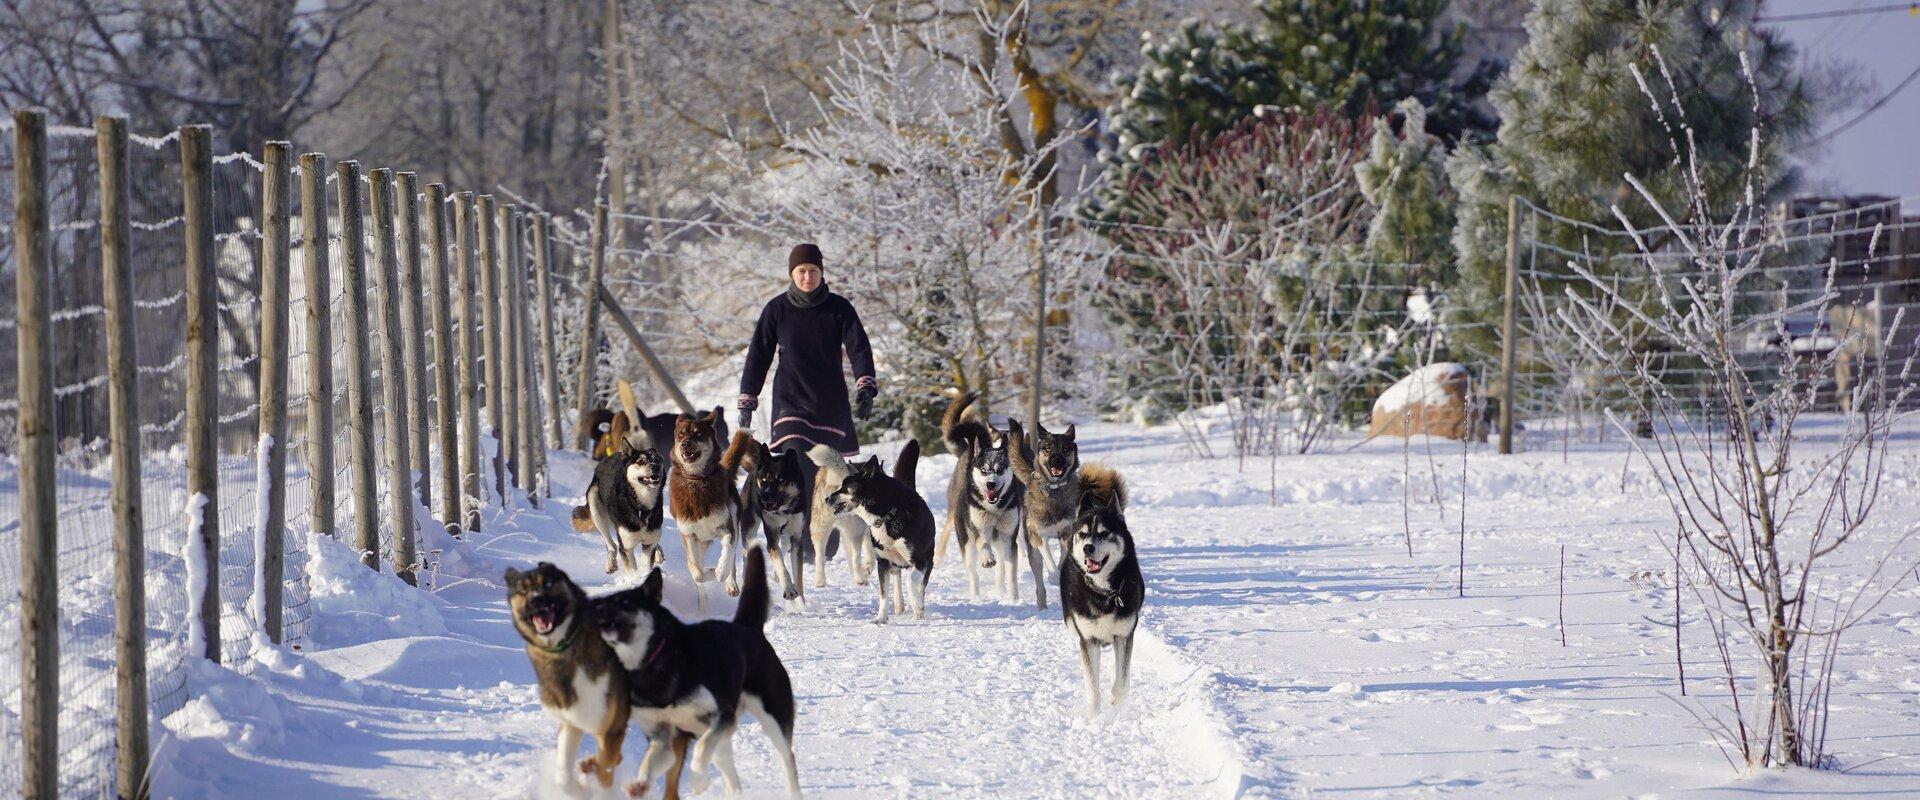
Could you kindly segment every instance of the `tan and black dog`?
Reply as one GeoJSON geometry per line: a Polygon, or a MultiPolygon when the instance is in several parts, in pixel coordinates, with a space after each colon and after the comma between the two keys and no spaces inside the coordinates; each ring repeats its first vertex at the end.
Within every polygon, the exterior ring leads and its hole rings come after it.
{"type": "Polygon", "coordinates": [[[541,705],[560,722],[555,774],[569,776],[583,733],[593,733],[598,745],[598,754],[578,761],[579,772],[594,775],[602,788],[611,788],[631,713],[627,674],[610,645],[600,636],[586,594],[562,570],[550,563],[542,562],[530,571],[507,568],[504,577],[513,624],[523,639],[539,685],[541,705]]]}
{"type": "Polygon", "coordinates": [[[1036,586],[1036,605],[1046,608],[1045,573],[1057,570],[1057,562],[1050,550],[1051,545],[1062,540],[1078,519],[1083,494],[1090,494],[1101,504],[1124,510],[1126,503],[1126,489],[1117,472],[1107,467],[1095,464],[1082,464],[1078,451],[1075,426],[1071,422],[1063,433],[1049,432],[1038,422],[1031,441],[1017,419],[1009,419],[1009,436],[1015,441],[1010,453],[1015,474],[1025,486],[1025,535],[1029,563],[1036,586]]]}
{"type": "Polygon", "coordinates": [[[706,615],[708,604],[704,584],[715,577],[705,564],[708,547],[717,539],[721,544],[719,571],[726,592],[733,597],[739,594],[737,567],[739,544],[739,498],[734,487],[734,476],[752,440],[743,432],[723,451],[724,424],[720,407],[708,412],[678,417],[670,454],[672,465],[668,480],[668,504],[683,540],[688,570],[697,591],[699,614],[706,615]]]}

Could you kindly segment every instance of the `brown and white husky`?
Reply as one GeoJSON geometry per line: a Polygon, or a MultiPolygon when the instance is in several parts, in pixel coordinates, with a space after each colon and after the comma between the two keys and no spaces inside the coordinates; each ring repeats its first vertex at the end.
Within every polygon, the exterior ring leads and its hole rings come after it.
{"type": "Polygon", "coordinates": [[[730,597],[739,595],[737,568],[739,544],[739,498],[734,489],[734,475],[752,439],[742,430],[723,451],[722,409],[716,408],[709,412],[678,417],[670,455],[672,466],[668,480],[668,504],[684,543],[688,571],[696,587],[699,614],[706,615],[708,604],[704,585],[715,576],[706,565],[707,548],[717,540],[721,543],[719,574],[730,597]]]}

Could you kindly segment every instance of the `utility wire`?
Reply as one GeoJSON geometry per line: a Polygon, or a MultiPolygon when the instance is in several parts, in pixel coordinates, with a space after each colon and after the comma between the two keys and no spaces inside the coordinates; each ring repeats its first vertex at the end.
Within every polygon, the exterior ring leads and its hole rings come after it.
{"type": "Polygon", "coordinates": [[[1866,7],[1794,14],[1756,16],[1754,22],[1759,23],[1793,22],[1862,15],[1904,10],[1913,16],[1920,16],[1920,3],[1909,2],[1866,7]]]}
{"type": "Polygon", "coordinates": [[[1920,66],[1916,66],[1895,88],[1876,101],[1850,120],[1816,137],[1812,142],[1816,144],[1823,142],[1849,129],[1879,110],[1903,90],[1920,77],[1920,66]]]}

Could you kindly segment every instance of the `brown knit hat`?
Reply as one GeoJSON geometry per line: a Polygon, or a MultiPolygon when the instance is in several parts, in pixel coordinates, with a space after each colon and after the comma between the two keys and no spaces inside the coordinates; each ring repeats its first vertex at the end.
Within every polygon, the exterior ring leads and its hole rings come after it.
{"type": "Polygon", "coordinates": [[[812,243],[801,243],[791,249],[788,259],[788,268],[790,273],[795,268],[804,264],[823,265],[823,258],[819,247],[812,243]]]}

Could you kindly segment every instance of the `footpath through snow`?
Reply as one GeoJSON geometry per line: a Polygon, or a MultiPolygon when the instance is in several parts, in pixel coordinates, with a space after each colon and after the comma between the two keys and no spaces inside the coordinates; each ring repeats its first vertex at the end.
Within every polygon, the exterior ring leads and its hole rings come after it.
{"type": "MultiPolygon", "coordinates": [[[[558,791],[548,771],[556,725],[539,706],[532,670],[508,617],[499,575],[505,566],[552,560],[594,594],[638,580],[605,575],[598,535],[572,532],[566,516],[591,467],[577,455],[554,455],[554,484],[574,495],[535,509],[492,510],[464,554],[442,553],[442,568],[455,559],[461,574],[442,573],[432,594],[363,569],[343,544],[315,541],[315,652],[299,655],[264,648],[250,680],[216,669],[197,669],[192,677],[195,699],[168,723],[173,735],[157,756],[156,796],[259,798],[264,790],[300,798],[349,797],[603,796],[586,790],[558,791]]],[[[830,562],[828,589],[809,589],[806,610],[777,610],[767,632],[791,672],[798,697],[797,749],[804,790],[809,797],[1231,797],[1240,787],[1242,769],[1225,727],[1214,715],[1206,677],[1151,637],[1137,646],[1133,692],[1124,706],[1090,720],[1079,715],[1078,661],[1053,600],[1047,611],[966,598],[964,578],[952,564],[935,568],[927,621],[873,625],[873,587],[849,587],[845,561],[830,562]]],[[[748,723],[735,741],[747,797],[781,795],[776,762],[757,724],[748,723]]],[[[677,534],[667,531],[669,603],[691,618],[677,534]]],[[[921,490],[939,506],[950,457],[923,461],[921,490]]],[[[628,744],[621,780],[632,776],[646,741],[636,733],[628,744]]],[[[731,601],[714,590],[716,616],[731,614],[731,601]]]]}

